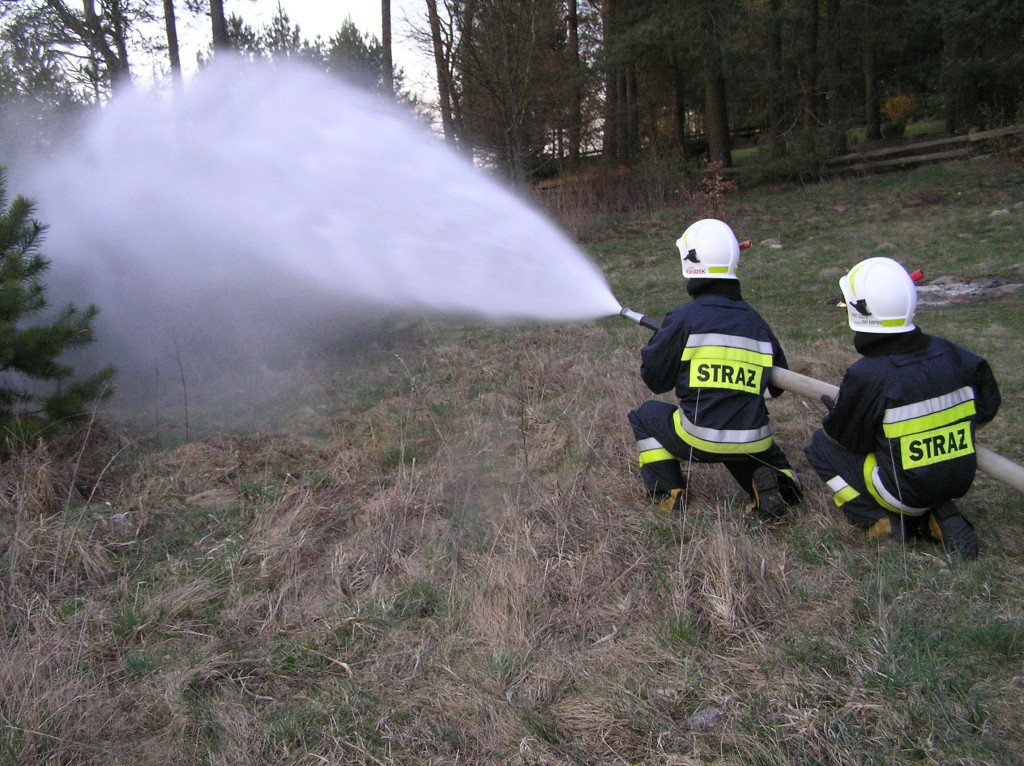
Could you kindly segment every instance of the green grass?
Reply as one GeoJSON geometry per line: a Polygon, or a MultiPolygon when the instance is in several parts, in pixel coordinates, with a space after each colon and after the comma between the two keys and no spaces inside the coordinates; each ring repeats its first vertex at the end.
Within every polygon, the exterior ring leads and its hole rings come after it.
{"type": "MultiPolygon", "coordinates": [[[[626,412],[648,396],[636,371],[647,331],[615,317],[564,326],[491,327],[426,319],[391,330],[343,358],[329,358],[265,416],[274,428],[122,451],[100,432],[81,461],[74,445],[36,450],[0,466],[2,637],[0,648],[0,764],[117,763],[586,764],[1018,763],[1024,727],[1019,701],[1024,646],[1020,494],[981,474],[961,506],[977,523],[982,549],[978,562],[957,563],[930,544],[876,544],[845,525],[799,452],[823,412],[792,394],[771,404],[782,444],[807,483],[808,500],[777,530],[747,523],[745,498],[720,466],[694,469],[687,513],[677,518],[650,509],[639,486],[626,412]],[[77,471],[108,464],[91,503],[72,491],[77,471]],[[130,515],[136,535],[113,537],[103,523],[114,511],[130,515]],[[302,409],[302,431],[282,428],[302,409]]],[[[817,185],[745,191],[726,201],[725,218],[753,245],[740,265],[744,294],[772,323],[796,370],[834,383],[855,357],[843,312],[830,304],[840,275],[863,257],[884,253],[938,276],[1021,278],[1024,168],[998,158],[817,185]]],[[[667,209],[591,220],[580,231],[580,245],[599,263],[620,302],[657,318],[685,297],[675,239],[703,210],[667,209]]],[[[920,310],[919,324],[987,356],[1003,389],[1004,407],[979,441],[1019,462],[1022,388],[1016,368],[1024,314],[1019,295],[988,302],[920,310]]]]}

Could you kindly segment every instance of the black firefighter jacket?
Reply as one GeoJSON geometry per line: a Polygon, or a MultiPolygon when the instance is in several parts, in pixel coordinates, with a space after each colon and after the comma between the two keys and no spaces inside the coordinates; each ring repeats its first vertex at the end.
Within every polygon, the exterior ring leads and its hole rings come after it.
{"type": "Polygon", "coordinates": [[[666,393],[674,388],[680,407],[675,415],[677,435],[692,446],[715,454],[748,454],[762,451],[772,446],[772,428],[764,396],[778,396],[783,390],[769,385],[771,366],[787,368],[786,358],[779,342],[763,318],[740,297],[739,283],[722,280],[708,280],[719,284],[694,296],[693,300],[671,310],[666,316],[661,328],[641,351],[641,377],[654,393],[666,393]]]}
{"type": "Polygon", "coordinates": [[[992,420],[1001,403],[998,385],[986,360],[942,338],[916,331],[894,335],[855,334],[855,345],[864,356],[846,370],[834,407],[821,423],[827,436],[852,452],[875,456],[873,485],[882,493],[883,499],[898,510],[915,512],[944,500],[963,496],[971,485],[976,471],[975,428],[992,420]]]}

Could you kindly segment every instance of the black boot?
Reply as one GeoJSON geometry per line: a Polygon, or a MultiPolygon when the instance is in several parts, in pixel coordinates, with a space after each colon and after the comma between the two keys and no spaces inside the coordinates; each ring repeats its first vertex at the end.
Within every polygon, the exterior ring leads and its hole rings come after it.
{"type": "Polygon", "coordinates": [[[868,539],[873,540],[891,538],[899,542],[906,543],[912,535],[912,528],[904,515],[887,511],[885,516],[874,522],[867,530],[868,539]]]}
{"type": "Polygon", "coordinates": [[[944,501],[930,510],[928,524],[928,529],[931,536],[936,540],[942,543],[946,551],[957,555],[966,560],[976,559],[978,555],[978,542],[976,533],[971,523],[960,514],[956,504],[952,501],[944,501]]]}
{"type": "Polygon", "coordinates": [[[752,478],[752,487],[754,502],[754,511],[762,521],[771,522],[778,521],[785,515],[787,506],[781,494],[778,474],[776,470],[768,466],[760,466],[754,472],[752,478]]]}
{"type": "Polygon", "coordinates": [[[667,495],[663,495],[659,500],[657,504],[658,510],[667,513],[680,514],[684,508],[686,501],[685,487],[679,487],[671,490],[667,495]]]}

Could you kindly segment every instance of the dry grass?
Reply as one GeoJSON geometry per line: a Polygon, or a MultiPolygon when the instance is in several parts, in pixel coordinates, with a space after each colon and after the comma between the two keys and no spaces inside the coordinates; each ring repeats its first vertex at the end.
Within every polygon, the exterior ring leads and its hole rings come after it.
{"type": "MultiPolygon", "coordinates": [[[[317,418],[316,438],[283,433],[215,437],[170,448],[126,448],[114,433],[92,432],[86,450],[41,445],[0,466],[0,620],[0,764],[544,764],[674,764],[1013,763],[1024,732],[1020,707],[1024,567],[1017,549],[993,550],[971,567],[952,567],[936,548],[881,546],[858,537],[832,512],[826,492],[807,472],[798,450],[822,415],[818,405],[789,395],[771,404],[780,439],[807,481],[808,499],[781,529],[764,529],[748,522],[745,499],[720,467],[693,467],[686,513],[672,518],[648,508],[638,482],[626,412],[649,395],[636,376],[637,329],[612,321],[579,326],[494,329],[422,322],[322,375],[323,388],[292,404],[306,419],[317,418]]],[[[789,350],[794,370],[835,381],[850,355],[838,339],[819,338],[789,350]]],[[[1010,498],[981,479],[979,489],[993,524],[1002,523],[1010,498]]]]}
{"type": "MultiPolygon", "coordinates": [[[[607,342],[602,329],[584,327],[526,332],[494,346],[485,365],[474,365],[478,350],[452,343],[421,359],[407,352],[398,373],[416,381],[415,408],[403,397],[382,397],[366,407],[364,434],[314,443],[261,435],[205,441],[151,454],[135,469],[110,472],[122,485],[107,491],[134,520],[135,535],[125,541],[99,522],[113,509],[66,502],[75,466],[38,449],[3,467],[16,481],[5,501],[14,523],[5,582],[8,640],[3,657],[4,721],[10,757],[20,763],[141,761],[418,763],[459,762],[705,762],[698,744],[704,737],[735,739],[725,751],[745,752],[743,699],[777,684],[760,666],[769,645],[794,613],[794,574],[784,546],[770,534],[751,530],[721,468],[694,468],[687,514],[671,519],[648,510],[637,487],[624,412],[644,395],[627,371],[631,353],[561,353],[607,342]],[[459,378],[457,388],[440,387],[429,375],[459,378]]],[[[769,705],[780,737],[813,736],[814,715],[797,701],[769,705]]],[[[782,439],[799,429],[800,402],[789,402],[782,439]]]]}

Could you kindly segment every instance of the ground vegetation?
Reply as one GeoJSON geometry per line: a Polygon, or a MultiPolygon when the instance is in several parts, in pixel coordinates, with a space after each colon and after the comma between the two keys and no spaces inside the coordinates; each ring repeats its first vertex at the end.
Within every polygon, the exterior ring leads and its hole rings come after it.
{"type": "MultiPolygon", "coordinates": [[[[982,550],[977,562],[958,562],[930,543],[873,543],[846,525],[798,453],[824,412],[818,403],[788,394],[771,404],[779,438],[807,483],[807,501],[776,529],[750,522],[746,501],[719,466],[692,468],[687,509],[674,517],[654,511],[643,498],[626,412],[649,395],[636,372],[645,331],[617,317],[587,323],[493,327],[423,318],[391,323],[364,347],[296,369],[293,389],[263,409],[262,427],[236,433],[194,401],[190,440],[178,422],[95,420],[66,442],[30,445],[0,469],[0,762],[13,764],[320,763],[377,764],[597,764],[1017,763],[1024,727],[1020,706],[1024,557],[1019,494],[982,475],[961,506],[978,528],[982,550]]],[[[774,326],[796,371],[834,383],[855,357],[844,315],[834,302],[839,275],[863,257],[883,253],[938,277],[1022,279],[1024,169],[1011,158],[992,158],[798,187],[724,193],[716,211],[753,243],[741,266],[744,294],[774,326]]],[[[674,241],[688,222],[711,211],[698,200],[668,208],[581,220],[577,236],[624,303],[658,318],[684,296],[674,241]]],[[[1022,386],[1016,368],[1024,319],[1018,292],[987,300],[922,307],[919,323],[988,357],[1003,388],[1004,408],[978,440],[1019,462],[1022,386]]]]}

